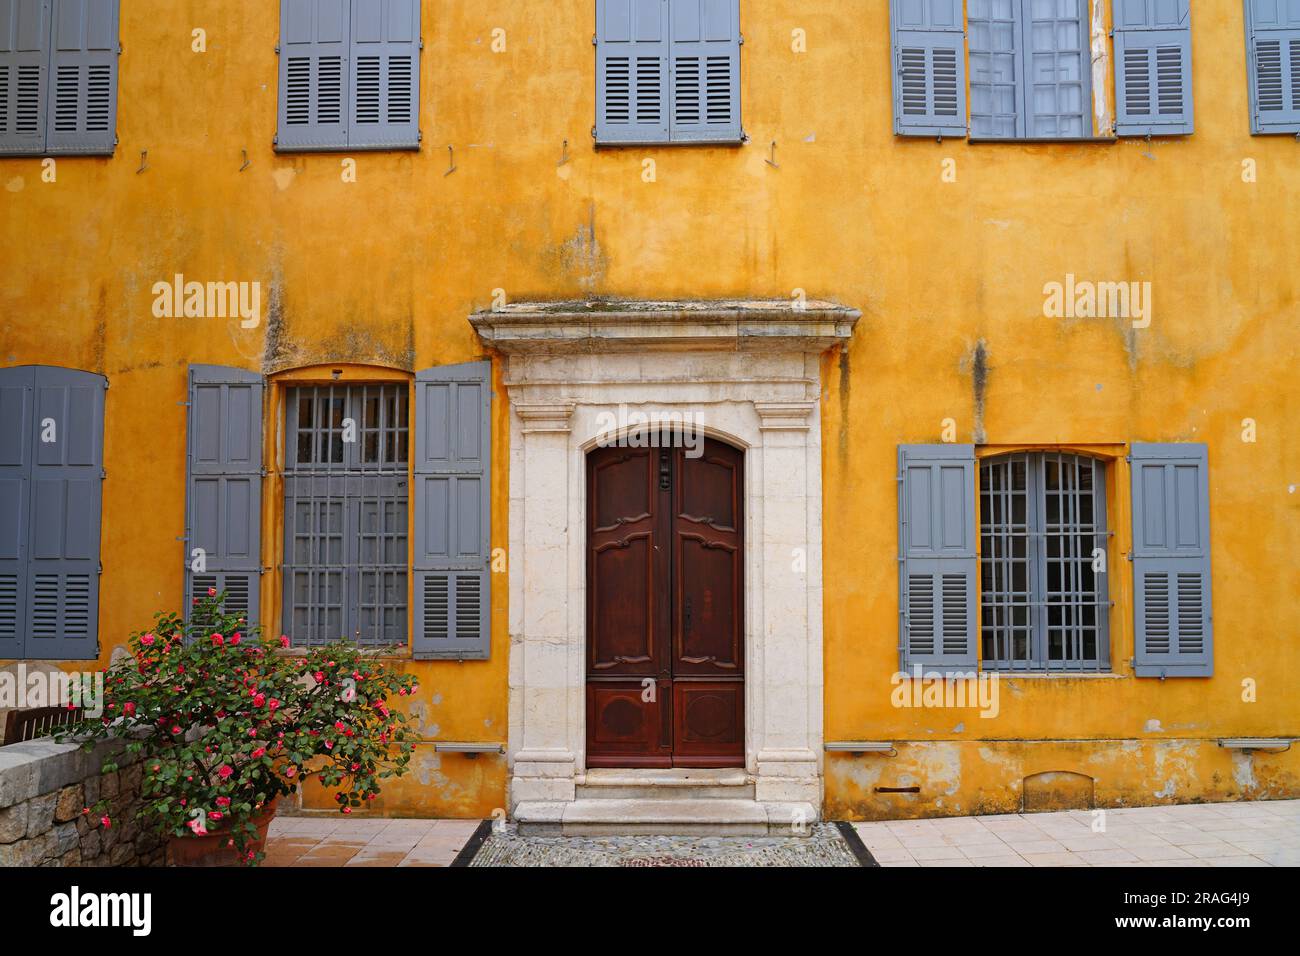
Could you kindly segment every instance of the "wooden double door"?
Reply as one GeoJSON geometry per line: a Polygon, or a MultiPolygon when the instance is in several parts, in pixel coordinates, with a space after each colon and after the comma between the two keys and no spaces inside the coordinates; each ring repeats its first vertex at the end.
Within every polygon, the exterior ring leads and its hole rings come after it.
{"type": "Polygon", "coordinates": [[[693,456],[686,448],[599,448],[588,456],[587,763],[590,767],[738,767],[744,765],[743,452],[709,438],[693,456]]]}

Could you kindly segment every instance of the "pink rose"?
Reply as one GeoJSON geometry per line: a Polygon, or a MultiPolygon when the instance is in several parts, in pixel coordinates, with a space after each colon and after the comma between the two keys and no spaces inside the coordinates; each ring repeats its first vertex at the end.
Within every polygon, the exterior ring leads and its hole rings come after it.
{"type": "Polygon", "coordinates": [[[220,646],[224,644],[224,639],[222,635],[218,633],[214,633],[211,637],[212,643],[215,645],[220,646]]]}
{"type": "Polygon", "coordinates": [[[207,592],[209,597],[215,597],[217,593],[216,588],[208,587],[207,592]]]}
{"type": "Polygon", "coordinates": [[[286,648],[290,646],[290,639],[285,635],[281,635],[279,640],[281,647],[286,648]]]}
{"type": "Polygon", "coordinates": [[[241,640],[241,634],[237,632],[232,635],[230,643],[233,645],[238,645],[241,640]]]}
{"type": "Polygon", "coordinates": [[[132,702],[127,702],[123,704],[122,710],[124,715],[131,716],[136,713],[136,705],[132,702]]]}
{"type": "Polygon", "coordinates": [[[252,754],[253,759],[259,758],[265,755],[266,751],[265,747],[258,747],[252,754]]]}
{"type": "Polygon", "coordinates": [[[107,815],[102,816],[100,821],[102,825],[106,828],[111,828],[112,823],[110,817],[107,815]]]}
{"type": "Polygon", "coordinates": [[[196,818],[191,820],[186,824],[196,836],[203,836],[207,834],[207,831],[200,819],[196,818]]]}
{"type": "Polygon", "coordinates": [[[146,634],[141,637],[141,643],[147,646],[152,645],[155,641],[155,635],[151,634],[146,634]]]}
{"type": "Polygon", "coordinates": [[[255,706],[260,707],[264,706],[266,701],[265,695],[261,693],[257,693],[254,697],[253,701],[255,706]]]}
{"type": "Polygon", "coordinates": [[[213,820],[219,820],[223,818],[223,814],[218,811],[214,811],[209,814],[209,818],[213,820]]]}
{"type": "Polygon", "coordinates": [[[272,698],[268,700],[268,706],[271,711],[275,711],[280,706],[280,702],[276,698],[272,698]]]}
{"type": "Polygon", "coordinates": [[[220,778],[224,780],[229,778],[234,772],[232,767],[223,764],[218,771],[220,778]]]}

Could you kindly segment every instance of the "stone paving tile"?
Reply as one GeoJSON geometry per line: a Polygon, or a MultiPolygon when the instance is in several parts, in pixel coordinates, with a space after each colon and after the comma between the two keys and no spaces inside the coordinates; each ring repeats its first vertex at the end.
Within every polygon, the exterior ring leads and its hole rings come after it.
{"type": "Polygon", "coordinates": [[[974,866],[1105,866],[1128,867],[1167,866],[1300,866],[1300,800],[1106,810],[1103,816],[1084,811],[942,819],[933,821],[890,821],[854,824],[861,838],[882,866],[941,866],[948,862],[934,838],[938,832],[944,845],[956,847],[974,866]]]}

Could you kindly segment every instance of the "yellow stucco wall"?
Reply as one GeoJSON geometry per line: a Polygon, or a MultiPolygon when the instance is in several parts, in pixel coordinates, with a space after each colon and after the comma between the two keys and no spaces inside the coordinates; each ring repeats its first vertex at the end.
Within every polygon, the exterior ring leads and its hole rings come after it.
{"type": "MultiPolygon", "coordinates": [[[[356,154],[357,182],[342,182],[341,154],[275,155],[277,3],[123,0],[117,155],[57,160],[57,183],[42,182],[40,158],[0,159],[0,363],[83,367],[109,376],[100,638],[105,652],[181,594],[186,366],[193,361],[275,372],[323,363],[413,370],[482,356],[465,317],[503,288],[511,301],[605,295],[641,298],[788,297],[795,288],[863,310],[852,344],[826,357],[823,374],[825,739],[900,740],[897,756],[828,756],[825,805],[830,816],[867,817],[1014,808],[1023,776],[1065,770],[1093,776],[1099,805],[1300,793],[1297,755],[1233,757],[1213,744],[1216,737],[1300,735],[1297,634],[1300,462],[1294,440],[1300,161],[1291,137],[1249,137],[1242,7],[1233,0],[1195,5],[1195,136],[1104,145],[985,145],[892,136],[887,2],[743,0],[743,147],[593,150],[592,0],[423,2],[421,152],[356,154]],[[949,417],[960,440],[1000,445],[1202,441],[1209,445],[1217,673],[1211,680],[1138,680],[1128,676],[1133,634],[1123,524],[1111,549],[1115,677],[1006,680],[999,718],[890,705],[897,642],[896,445],[936,440],[949,417]],[[1070,274],[1099,281],[1152,281],[1156,308],[1151,328],[1134,331],[1123,321],[1044,319],[1042,286],[1070,274]],[[234,320],[155,319],[151,286],[178,273],[199,281],[261,281],[264,322],[250,331],[234,320]],[[207,53],[190,51],[194,28],[207,30],[207,53]],[[1242,419],[1258,422],[1258,442],[1241,441],[1242,419]],[[1257,703],[1241,701],[1244,678],[1258,681],[1257,703]],[[806,30],[807,53],[792,53],[792,30],[806,30]],[[495,27],[506,29],[507,52],[490,51],[495,27]],[[873,788],[914,786],[921,794],[876,794],[873,788]],[[643,181],[643,159],[656,160],[656,182],[643,181]],[[1246,159],[1255,160],[1258,182],[1242,182],[1246,159]],[[944,160],[955,160],[956,182],[943,181],[944,160]]],[[[508,644],[504,576],[494,581],[492,657],[487,663],[407,663],[420,677],[419,717],[427,739],[505,740],[508,644]]],[[[483,816],[505,803],[505,758],[437,755],[423,745],[411,775],[386,791],[382,811],[483,816]]],[[[494,423],[493,545],[505,547],[507,412],[499,365],[494,423]]],[[[1123,455],[1113,468],[1114,515],[1128,515],[1123,455]]]]}

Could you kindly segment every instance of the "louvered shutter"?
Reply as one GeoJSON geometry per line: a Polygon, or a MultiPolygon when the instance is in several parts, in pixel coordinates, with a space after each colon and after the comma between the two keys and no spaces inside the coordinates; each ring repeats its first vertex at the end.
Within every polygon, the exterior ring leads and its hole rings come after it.
{"type": "Polygon", "coordinates": [[[977,577],[975,495],[975,457],[973,445],[900,445],[899,456],[900,660],[904,671],[919,665],[926,670],[971,672],[979,665],[976,643],[976,597],[977,577]]]}
{"type": "Polygon", "coordinates": [[[418,148],[420,36],[420,6],[417,0],[352,0],[350,36],[350,72],[351,80],[349,146],[353,148],[418,148]]]}
{"type": "Polygon", "coordinates": [[[27,593],[27,560],[30,531],[29,488],[31,474],[34,374],[32,367],[0,368],[0,660],[24,658],[27,593]]]}
{"type": "Polygon", "coordinates": [[[38,154],[44,152],[46,136],[46,96],[50,33],[50,17],[49,0],[0,0],[0,154],[38,154]]]}
{"type": "Polygon", "coordinates": [[[97,639],[103,463],[104,402],[107,382],[103,376],[77,370],[39,366],[34,371],[31,480],[29,486],[30,541],[27,574],[27,625],[25,656],[29,659],[88,660],[98,657],[97,639]]]}
{"type": "Polygon", "coordinates": [[[891,28],[893,52],[895,133],[908,136],[965,136],[967,132],[966,73],[965,39],[962,0],[891,0],[891,28]]]}
{"type": "Polygon", "coordinates": [[[670,0],[671,138],[672,142],[739,142],[742,137],[740,91],[740,39],[739,0],[670,0]]]}
{"type": "Polygon", "coordinates": [[[277,150],[326,150],[346,148],[348,144],[350,0],[281,0],[280,87],[277,150]]]}
{"type": "Polygon", "coordinates": [[[52,45],[47,104],[47,152],[56,153],[112,154],[116,143],[117,70],[118,50],[118,0],[53,0],[52,45]]]}
{"type": "Polygon", "coordinates": [[[1193,132],[1192,62],[1190,0],[1115,0],[1114,25],[1117,96],[1116,134],[1122,136],[1189,134],[1193,132]]]}
{"type": "Polygon", "coordinates": [[[185,569],[185,613],[187,618],[195,598],[206,596],[209,588],[226,593],[226,611],[242,613],[252,625],[260,622],[262,447],[263,381],[257,373],[235,368],[194,364],[189,372],[185,569]],[[194,549],[202,549],[205,564],[200,572],[193,571],[194,549]]]}
{"type": "Polygon", "coordinates": [[[490,648],[490,449],[491,363],[482,362],[422,370],[416,376],[416,458],[414,466],[414,627],[413,652],[416,658],[488,659],[490,648]]]}
{"type": "Polygon", "coordinates": [[[599,144],[656,143],[669,141],[669,0],[597,0],[596,50],[597,54],[597,108],[596,139],[599,144]]]}
{"type": "Polygon", "coordinates": [[[1213,671],[1207,451],[1204,444],[1133,444],[1130,455],[1133,515],[1133,561],[1135,604],[1135,674],[1140,677],[1186,677],[1211,676],[1213,671]]]}
{"type": "Polygon", "coordinates": [[[1252,133],[1300,133],[1300,4],[1294,0],[1246,0],[1249,62],[1249,89],[1252,133]]]}

